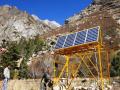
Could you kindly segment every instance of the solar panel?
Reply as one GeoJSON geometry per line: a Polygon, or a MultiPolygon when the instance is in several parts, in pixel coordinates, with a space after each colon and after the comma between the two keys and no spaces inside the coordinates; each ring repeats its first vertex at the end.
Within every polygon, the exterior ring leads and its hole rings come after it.
{"type": "Polygon", "coordinates": [[[89,29],[88,32],[85,43],[97,41],[98,37],[98,28],[92,28],[94,29],[89,29]]]}
{"type": "Polygon", "coordinates": [[[61,36],[63,37],[59,37],[55,46],[55,49],[58,49],[63,47],[66,37],[67,36],[61,36]]]}
{"type": "Polygon", "coordinates": [[[86,34],[86,30],[78,32],[76,37],[74,45],[76,45],[83,44],[85,40],[86,34]]]}
{"type": "Polygon", "coordinates": [[[93,28],[84,30],[74,33],[64,36],[59,37],[55,46],[55,49],[65,48],[78,45],[92,42],[98,41],[99,32],[99,28],[97,27],[93,28]]]}
{"type": "Polygon", "coordinates": [[[73,33],[73,34],[68,35],[65,42],[64,47],[68,47],[73,45],[76,34],[77,33],[73,33]]]}

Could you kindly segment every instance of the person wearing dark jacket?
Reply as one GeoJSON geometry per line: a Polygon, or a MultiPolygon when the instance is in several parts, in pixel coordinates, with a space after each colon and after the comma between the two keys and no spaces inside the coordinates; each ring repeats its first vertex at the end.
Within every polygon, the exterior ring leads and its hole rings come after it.
{"type": "Polygon", "coordinates": [[[50,76],[49,68],[47,68],[47,71],[43,73],[43,75],[41,81],[42,83],[43,81],[44,89],[45,90],[47,90],[47,86],[51,88],[53,90],[53,83],[50,76]]]}

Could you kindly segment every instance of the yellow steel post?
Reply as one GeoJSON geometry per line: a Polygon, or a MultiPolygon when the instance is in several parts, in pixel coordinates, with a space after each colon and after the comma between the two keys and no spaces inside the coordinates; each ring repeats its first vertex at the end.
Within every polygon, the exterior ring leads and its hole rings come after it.
{"type": "Polygon", "coordinates": [[[67,85],[68,83],[69,71],[69,57],[70,59],[69,55],[66,55],[66,71],[67,81],[67,85]]]}
{"type": "Polygon", "coordinates": [[[102,37],[102,32],[100,28],[99,26],[99,41],[101,46],[103,44],[102,40],[103,42],[102,37]]]}
{"type": "Polygon", "coordinates": [[[66,69],[67,79],[69,75],[69,58],[70,58],[67,54],[66,56],[66,69]]]}
{"type": "Polygon", "coordinates": [[[101,56],[101,45],[98,45],[98,55],[99,59],[100,71],[100,77],[102,90],[104,90],[104,86],[103,77],[102,67],[101,56]]]}

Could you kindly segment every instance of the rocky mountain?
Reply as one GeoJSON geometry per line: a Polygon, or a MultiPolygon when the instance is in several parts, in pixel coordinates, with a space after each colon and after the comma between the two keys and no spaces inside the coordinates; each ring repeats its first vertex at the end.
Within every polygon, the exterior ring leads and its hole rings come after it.
{"type": "Polygon", "coordinates": [[[60,26],[57,22],[53,21],[46,20],[48,21],[41,20],[38,18],[37,20],[37,16],[33,15],[32,16],[25,12],[26,11],[21,11],[19,10],[15,7],[10,6],[8,5],[4,5],[6,6],[1,6],[0,9],[0,42],[1,44],[3,40],[10,41],[19,41],[19,39],[23,37],[27,39],[30,38],[32,38],[37,35],[41,35],[49,31],[51,31],[55,29],[60,26]]]}
{"type": "MultiPolygon", "coordinates": [[[[10,7],[6,6],[0,8],[0,31],[1,29],[0,36],[0,41],[4,40],[2,39],[13,40],[18,40],[22,37],[26,37],[29,38],[33,37],[38,34],[47,41],[49,46],[52,47],[49,49],[52,49],[57,37],[62,35],[78,31],[85,29],[91,28],[96,26],[100,26],[102,31],[103,37],[104,45],[111,48],[115,48],[115,46],[118,50],[120,46],[120,0],[94,0],[94,2],[85,9],[75,14],[69,18],[65,20],[65,24],[62,26],[53,30],[54,29],[50,27],[53,25],[50,25],[51,21],[46,20],[42,20],[40,19],[35,15],[29,16],[26,12],[22,12],[18,10],[18,9],[14,7],[10,7]]],[[[37,76],[38,73],[40,73],[37,67],[37,65],[39,66],[40,59],[46,60],[44,63],[43,68],[45,64],[46,65],[51,65],[52,59],[53,60],[54,58],[47,53],[45,52],[44,54],[47,55],[43,57],[43,53],[43,52],[37,55],[39,57],[31,57],[33,58],[29,61],[33,61],[30,65],[31,73],[35,74],[37,76]],[[34,58],[36,59],[38,60],[34,60],[34,58]],[[47,58],[48,55],[48,60],[47,58]],[[51,61],[51,62],[47,62],[50,61],[51,61]],[[33,64],[34,62],[34,66],[33,64]]],[[[62,60],[58,56],[56,60],[62,60]]],[[[52,24],[56,24],[56,22],[52,22],[52,24]]],[[[61,25],[56,25],[59,26],[61,25]]]]}
{"type": "Polygon", "coordinates": [[[119,46],[120,48],[120,0],[94,0],[94,2],[88,7],[84,10],[82,12],[78,13],[72,17],[71,17],[67,19],[68,21],[68,26],[74,29],[70,30],[70,31],[77,30],[77,31],[82,29],[89,28],[96,26],[100,26],[103,34],[103,40],[105,44],[110,46],[111,47],[115,47],[119,46]]]}
{"type": "Polygon", "coordinates": [[[68,19],[69,22],[72,22],[83,18],[87,17],[92,14],[96,12],[101,12],[99,11],[103,12],[101,11],[106,11],[110,14],[112,14],[113,18],[118,21],[119,24],[120,22],[119,18],[120,20],[120,11],[119,13],[120,9],[120,1],[118,0],[94,0],[94,1],[91,5],[81,12],[76,14],[73,16],[69,18],[68,19]]]}
{"type": "MultiPolygon", "coordinates": [[[[47,40],[48,44],[49,42],[50,47],[53,47],[57,37],[63,35],[69,34],[75,32],[85,29],[91,28],[93,27],[100,26],[100,30],[102,31],[103,45],[104,45],[111,50],[112,49],[116,51],[116,50],[120,49],[120,0],[94,0],[92,4],[91,4],[85,9],[77,13],[65,20],[65,24],[61,27],[56,29],[55,31],[48,32],[40,36],[47,40]]],[[[59,62],[60,62],[64,63],[65,59],[64,58],[60,56],[56,56],[56,59],[54,56],[53,61],[54,59],[57,60],[59,62]]],[[[105,68],[106,63],[105,65],[106,62],[103,62],[103,64],[105,68]]],[[[102,58],[103,61],[104,61],[105,57],[104,55],[102,58]]],[[[35,69],[36,64],[33,66],[35,69]]],[[[74,61],[75,63],[75,58],[74,61]]],[[[50,55],[49,56],[50,58],[50,55]]]]}
{"type": "Polygon", "coordinates": [[[53,32],[48,33],[44,34],[43,38],[44,37],[45,38],[49,37],[48,38],[49,41],[50,37],[47,36],[50,36],[51,35],[52,40],[50,41],[54,41],[54,38],[57,36],[62,35],[73,32],[79,31],[85,29],[91,28],[96,26],[100,26],[103,34],[103,40],[105,44],[110,46],[111,48],[116,47],[120,47],[120,0],[94,0],[93,3],[91,3],[88,7],[81,11],[77,13],[65,20],[65,24],[61,27],[57,29],[53,32]]]}

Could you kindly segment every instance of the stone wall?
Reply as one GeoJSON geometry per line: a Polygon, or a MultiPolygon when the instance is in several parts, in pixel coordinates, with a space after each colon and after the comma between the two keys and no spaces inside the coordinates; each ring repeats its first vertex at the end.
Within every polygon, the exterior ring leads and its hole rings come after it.
{"type": "MultiPolygon", "coordinates": [[[[36,80],[30,79],[32,80],[10,80],[8,84],[8,90],[40,90],[40,80],[36,80]]],[[[0,81],[0,90],[2,90],[2,81],[0,81]]]]}

